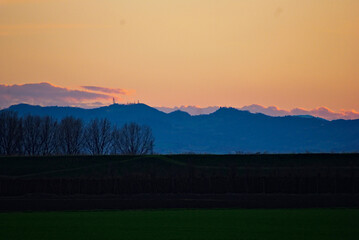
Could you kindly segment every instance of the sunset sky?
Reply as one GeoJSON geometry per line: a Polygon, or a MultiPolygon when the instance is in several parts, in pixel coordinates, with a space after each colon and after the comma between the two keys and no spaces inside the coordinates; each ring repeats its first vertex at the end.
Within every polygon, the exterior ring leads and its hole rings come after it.
{"type": "Polygon", "coordinates": [[[0,100],[9,104],[25,101],[24,95],[36,93],[40,98],[32,97],[31,104],[57,104],[65,104],[63,100],[96,105],[112,102],[113,95],[121,102],[138,100],[152,106],[165,106],[169,107],[185,105],[242,107],[246,105],[257,104],[264,106],[276,106],[282,109],[326,107],[335,111],[347,110],[359,112],[359,0],[150,0],[0,0],[0,100]],[[58,90],[42,96],[42,89],[60,89],[63,97],[57,98],[58,90]]]}

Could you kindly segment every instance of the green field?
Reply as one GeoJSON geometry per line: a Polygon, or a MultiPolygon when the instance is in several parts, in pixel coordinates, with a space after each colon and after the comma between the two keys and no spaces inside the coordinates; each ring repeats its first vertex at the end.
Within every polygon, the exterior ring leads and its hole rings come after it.
{"type": "Polygon", "coordinates": [[[206,240],[215,239],[223,240],[230,239],[242,240],[269,239],[317,239],[359,239],[359,209],[324,209],[256,210],[230,210],[147,210],[100,212],[55,212],[23,213],[0,213],[0,239],[5,240],[48,239],[70,239],[83,240],[99,239],[103,240],[112,239],[157,239],[202,239],[206,240]]]}

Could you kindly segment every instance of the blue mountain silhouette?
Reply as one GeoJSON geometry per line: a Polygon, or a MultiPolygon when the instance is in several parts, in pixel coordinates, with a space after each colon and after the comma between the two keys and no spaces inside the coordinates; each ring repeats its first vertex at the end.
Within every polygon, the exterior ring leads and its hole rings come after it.
{"type": "Polygon", "coordinates": [[[167,114],[144,104],[134,104],[126,105],[114,104],[109,106],[91,109],[86,109],[71,107],[45,107],[22,104],[10,106],[9,110],[17,111],[21,117],[29,114],[43,116],[51,116],[57,119],[61,119],[67,116],[71,116],[82,119],[86,122],[94,118],[107,118],[116,125],[120,126],[128,122],[135,122],[148,125],[152,128],[155,138],[155,151],[161,153],[184,153],[188,152],[201,153],[220,153],[251,152],[288,153],[319,152],[359,152],[359,120],[339,120],[329,121],[319,118],[304,116],[273,117],[262,114],[256,114],[231,108],[220,108],[216,112],[206,115],[192,116],[180,110],[167,114]]]}

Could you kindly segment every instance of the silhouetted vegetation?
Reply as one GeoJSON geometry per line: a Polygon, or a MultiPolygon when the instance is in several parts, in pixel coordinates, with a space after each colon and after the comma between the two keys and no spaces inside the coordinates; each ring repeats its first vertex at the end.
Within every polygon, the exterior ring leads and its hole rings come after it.
{"type": "Polygon", "coordinates": [[[65,117],[60,122],[48,116],[42,117],[29,115],[23,118],[18,117],[17,113],[10,111],[0,111],[0,155],[12,156],[15,155],[38,156],[53,155],[73,155],[90,154],[94,155],[117,154],[125,154],[136,155],[149,154],[153,152],[154,140],[151,129],[147,126],[144,126],[133,123],[126,124],[120,128],[114,127],[108,119],[93,119],[88,123],[84,123],[81,119],[72,117],[65,117]]]}
{"type": "Polygon", "coordinates": [[[122,154],[131,155],[135,155],[152,154],[153,152],[154,140],[151,129],[147,126],[140,126],[134,122],[129,124],[125,124],[120,130],[114,129],[113,135],[114,149],[122,154]]]}
{"type": "MultiPolygon", "coordinates": [[[[90,122],[85,130],[84,135],[85,141],[85,145],[87,149],[91,154],[96,155],[102,155],[110,153],[111,147],[111,145],[115,140],[114,136],[112,132],[113,131],[112,128],[111,123],[106,119],[95,119],[90,122]]],[[[121,136],[116,136],[119,137],[121,136]]]]}
{"type": "Polygon", "coordinates": [[[22,146],[23,140],[22,119],[18,117],[16,113],[9,111],[4,111],[0,113],[0,153],[3,155],[14,155],[19,153],[23,153],[23,144],[22,146]]]}

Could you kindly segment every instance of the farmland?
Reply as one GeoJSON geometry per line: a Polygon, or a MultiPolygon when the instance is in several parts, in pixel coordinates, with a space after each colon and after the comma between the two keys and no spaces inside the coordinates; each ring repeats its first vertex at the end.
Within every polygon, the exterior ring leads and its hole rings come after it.
{"type": "Polygon", "coordinates": [[[359,234],[357,226],[359,219],[359,154],[254,154],[252,155],[196,155],[98,156],[0,157],[0,239],[224,239],[356,239],[359,234]]]}
{"type": "Polygon", "coordinates": [[[0,213],[0,239],[38,239],[84,239],[88,240],[95,239],[216,239],[224,240],[230,239],[356,239],[359,235],[357,224],[359,220],[359,210],[337,209],[274,210],[244,210],[234,209],[222,210],[216,209],[214,210],[148,210],[100,212],[56,212],[34,213],[0,213]]]}
{"type": "Polygon", "coordinates": [[[183,208],[214,208],[218,207],[247,208],[271,208],[358,207],[359,193],[359,154],[256,154],[252,155],[188,155],[110,156],[62,156],[40,157],[0,157],[0,211],[33,210],[81,210],[104,209],[183,208]]]}
{"type": "Polygon", "coordinates": [[[181,155],[155,155],[137,156],[115,155],[93,156],[50,156],[28,157],[19,156],[7,157],[0,157],[0,176],[25,179],[34,178],[82,177],[96,177],[125,176],[137,174],[155,174],[158,176],[180,175],[187,174],[192,171],[199,175],[228,175],[228,171],[234,171],[235,174],[248,176],[259,175],[272,175],[283,176],[287,175],[310,176],[315,176],[319,174],[323,176],[332,176],[336,175],[347,176],[359,176],[359,154],[266,154],[222,155],[198,155],[185,154],[181,155]]]}

